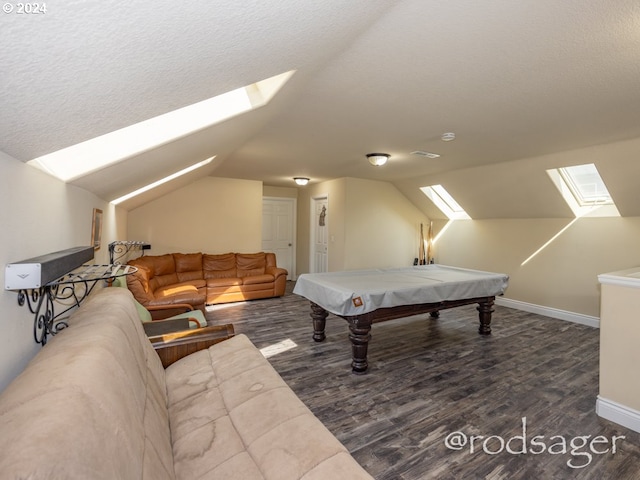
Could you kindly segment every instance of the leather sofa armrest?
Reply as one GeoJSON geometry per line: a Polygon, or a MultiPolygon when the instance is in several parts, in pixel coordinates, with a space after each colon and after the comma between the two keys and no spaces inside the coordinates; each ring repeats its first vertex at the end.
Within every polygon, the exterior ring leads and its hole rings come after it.
{"type": "Polygon", "coordinates": [[[285,277],[288,273],[289,272],[285,269],[277,267],[266,267],[265,272],[267,274],[272,274],[276,280],[279,277],[284,275],[285,277]]]}
{"type": "Polygon", "coordinates": [[[226,325],[210,326],[149,337],[150,342],[158,354],[165,369],[176,361],[192,353],[208,348],[213,345],[234,336],[235,334],[233,324],[224,324],[226,325]]]}

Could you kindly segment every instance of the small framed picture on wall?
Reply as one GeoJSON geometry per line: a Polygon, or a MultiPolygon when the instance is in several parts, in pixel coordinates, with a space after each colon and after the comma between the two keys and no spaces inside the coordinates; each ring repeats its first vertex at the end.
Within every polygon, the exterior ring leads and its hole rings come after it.
{"type": "Polygon", "coordinates": [[[99,250],[101,245],[102,221],[103,210],[94,208],[93,210],[92,231],[91,243],[95,250],[99,250]]]}

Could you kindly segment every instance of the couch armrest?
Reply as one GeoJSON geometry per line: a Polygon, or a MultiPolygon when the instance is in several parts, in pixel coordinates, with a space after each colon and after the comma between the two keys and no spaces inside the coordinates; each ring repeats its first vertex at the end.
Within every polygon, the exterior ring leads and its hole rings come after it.
{"type": "Polygon", "coordinates": [[[285,276],[289,273],[286,269],[278,267],[266,267],[265,272],[266,274],[270,274],[274,276],[274,280],[280,277],[281,276],[285,276]]]}
{"type": "Polygon", "coordinates": [[[164,367],[166,368],[176,361],[194,352],[208,348],[213,345],[234,336],[235,334],[233,324],[224,324],[226,325],[210,326],[149,337],[150,342],[158,354],[164,367]]]}
{"type": "Polygon", "coordinates": [[[151,337],[164,335],[190,329],[190,325],[189,318],[179,318],[175,319],[160,320],[143,323],[143,327],[147,336],[151,337]]]}
{"type": "Polygon", "coordinates": [[[145,307],[151,313],[153,320],[161,320],[169,318],[179,314],[194,310],[193,306],[187,303],[177,303],[179,304],[163,305],[146,305],[145,307]]]}

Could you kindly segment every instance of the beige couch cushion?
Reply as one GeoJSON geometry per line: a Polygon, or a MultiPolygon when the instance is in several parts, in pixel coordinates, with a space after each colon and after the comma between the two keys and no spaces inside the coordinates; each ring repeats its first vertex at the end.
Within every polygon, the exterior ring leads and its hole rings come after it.
{"type": "Polygon", "coordinates": [[[129,291],[121,288],[105,288],[93,295],[69,320],[69,327],[50,339],[21,375],[9,385],[0,398],[0,477],[20,479],[137,479],[162,480],[174,478],[163,368],[158,357],[145,336],[129,291]]]}
{"type": "Polygon", "coordinates": [[[360,467],[341,444],[297,397],[245,335],[239,335],[208,349],[186,357],[170,366],[166,371],[170,425],[172,438],[176,479],[223,478],[227,480],[276,479],[372,479],[360,467]]]}

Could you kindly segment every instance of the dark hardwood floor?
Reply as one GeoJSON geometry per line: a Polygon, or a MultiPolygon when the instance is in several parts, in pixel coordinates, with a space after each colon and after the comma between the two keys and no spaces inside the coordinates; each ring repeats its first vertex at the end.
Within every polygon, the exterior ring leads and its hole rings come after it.
{"type": "Polygon", "coordinates": [[[404,479],[640,479],[640,435],[597,416],[594,409],[598,390],[598,358],[599,330],[499,306],[494,307],[491,336],[479,336],[477,314],[474,305],[443,311],[438,321],[422,315],[373,325],[369,353],[369,372],[363,376],[353,375],[350,368],[351,354],[347,322],[330,314],[327,322],[325,342],[314,343],[309,301],[291,293],[290,281],[285,297],[211,307],[207,314],[208,324],[233,323],[236,333],[245,333],[259,348],[296,345],[268,358],[275,368],[295,392],[370,474],[379,480],[404,479]],[[455,436],[467,445],[454,451],[455,436]],[[615,454],[612,450],[613,436],[626,437],[615,439],[615,454]]]}

